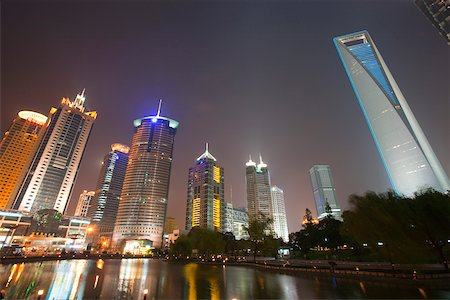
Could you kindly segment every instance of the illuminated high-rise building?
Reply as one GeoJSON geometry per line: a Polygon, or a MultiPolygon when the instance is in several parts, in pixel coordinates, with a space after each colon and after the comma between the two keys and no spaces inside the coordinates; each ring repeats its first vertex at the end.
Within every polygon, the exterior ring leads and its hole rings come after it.
{"type": "Polygon", "coordinates": [[[172,119],[160,115],[160,105],[157,114],[134,120],[135,131],[133,136],[130,154],[117,215],[113,236],[113,244],[117,249],[120,245],[125,245],[124,251],[128,251],[132,247],[146,246],[160,248],[162,244],[163,232],[168,198],[170,175],[172,162],[174,139],[179,123],[172,119]]]}
{"type": "Polygon", "coordinates": [[[336,220],[342,220],[341,213],[341,209],[337,199],[337,196],[335,187],[331,172],[330,165],[314,165],[309,171],[313,192],[318,219],[321,220],[328,215],[327,208],[327,203],[330,207],[331,213],[336,220]]]}
{"type": "Polygon", "coordinates": [[[111,236],[114,229],[122,188],[129,157],[129,147],[122,144],[116,143],[111,145],[111,151],[104,157],[97,182],[95,193],[88,215],[90,217],[92,225],[96,226],[96,233],[103,235],[107,233],[111,236]]]}
{"type": "Polygon", "coordinates": [[[76,179],[82,156],[85,150],[92,127],[97,115],[95,111],[85,111],[85,95],[84,91],[77,95],[73,103],[67,98],[63,98],[59,106],[51,109],[46,128],[42,131],[36,153],[21,185],[12,207],[18,210],[35,212],[44,209],[54,209],[64,214],[71,195],[73,186],[76,179]]]}
{"type": "Polygon", "coordinates": [[[216,158],[208,152],[208,144],[206,144],[206,150],[201,156],[197,158],[196,165],[189,169],[187,198],[186,219],[186,231],[194,227],[199,227],[219,231],[223,231],[225,226],[224,220],[225,216],[224,187],[224,169],[216,163],[216,158]]]}
{"type": "Polygon", "coordinates": [[[246,164],[246,180],[247,196],[248,214],[249,220],[255,219],[262,220],[263,217],[273,219],[273,213],[271,193],[270,175],[266,164],[262,161],[262,158],[260,154],[260,163],[257,164],[250,159],[246,164]]]}
{"type": "Polygon", "coordinates": [[[80,195],[74,215],[74,216],[78,216],[85,217],[87,216],[91,206],[92,200],[95,194],[95,192],[94,191],[90,191],[84,190],[80,195]]]}
{"type": "Polygon", "coordinates": [[[47,117],[39,113],[28,111],[21,111],[14,120],[0,143],[0,209],[10,208],[9,207],[14,199],[20,184],[24,169],[27,168],[35,150],[35,146],[38,140],[38,135],[40,131],[45,125],[47,121],[47,117]]]}
{"type": "Polygon", "coordinates": [[[282,238],[284,242],[289,242],[289,235],[285,207],[284,194],[283,190],[276,186],[271,186],[271,193],[273,213],[273,223],[275,236],[278,238],[282,238]]]}
{"type": "Polygon", "coordinates": [[[399,194],[410,196],[419,190],[426,188],[433,188],[442,192],[450,190],[450,182],[446,174],[420,126],[368,32],[363,31],[334,38],[334,42],[370,129],[394,190],[399,194]]]}

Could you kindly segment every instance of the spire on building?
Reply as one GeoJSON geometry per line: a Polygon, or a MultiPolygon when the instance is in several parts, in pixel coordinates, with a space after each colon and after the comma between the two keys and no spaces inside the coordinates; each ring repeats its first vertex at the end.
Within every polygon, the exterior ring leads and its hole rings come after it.
{"type": "Polygon", "coordinates": [[[213,155],[210,154],[208,148],[208,143],[206,143],[205,150],[205,151],[201,156],[197,158],[197,161],[199,161],[206,158],[210,159],[214,161],[216,161],[216,160],[213,155]]]}
{"type": "Polygon", "coordinates": [[[84,111],[84,103],[86,99],[85,94],[85,89],[83,89],[81,93],[82,94],[77,94],[77,95],[73,103],[72,102],[72,106],[82,111],[84,111]]]}
{"type": "Polygon", "coordinates": [[[257,167],[260,169],[261,168],[263,168],[268,167],[266,166],[268,165],[263,162],[261,154],[259,154],[260,162],[257,167]]]}
{"type": "Polygon", "coordinates": [[[249,166],[256,166],[256,163],[252,161],[251,156],[251,154],[249,154],[249,160],[246,164],[247,168],[249,166]]]}

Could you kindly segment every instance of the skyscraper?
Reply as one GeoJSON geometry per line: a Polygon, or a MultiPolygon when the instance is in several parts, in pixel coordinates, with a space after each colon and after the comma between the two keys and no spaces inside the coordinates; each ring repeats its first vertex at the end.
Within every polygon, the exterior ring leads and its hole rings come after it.
{"type": "Polygon", "coordinates": [[[40,131],[45,125],[47,121],[47,117],[39,113],[28,111],[21,111],[14,120],[0,143],[0,209],[4,209],[11,205],[20,186],[21,178],[24,169],[27,168],[35,150],[35,146],[38,140],[38,135],[40,131]]]}
{"type": "Polygon", "coordinates": [[[273,213],[271,195],[270,177],[267,165],[262,160],[261,154],[260,156],[260,162],[258,165],[250,159],[246,164],[246,180],[247,196],[248,214],[249,220],[256,219],[261,220],[263,215],[264,217],[273,218],[273,213]]]}
{"type": "Polygon", "coordinates": [[[431,147],[399,88],[370,36],[367,30],[334,38],[334,42],[370,129],[394,190],[398,193],[410,196],[418,190],[431,187],[439,191],[445,191],[450,189],[450,182],[446,174],[431,147]]]}
{"type": "Polygon", "coordinates": [[[95,192],[94,191],[90,191],[84,190],[80,195],[74,215],[74,216],[78,216],[85,217],[87,216],[91,206],[92,200],[95,194],[95,192]]]}
{"type": "Polygon", "coordinates": [[[173,152],[174,139],[179,123],[172,119],[160,115],[161,101],[157,114],[134,120],[135,131],[133,136],[131,149],[116,220],[113,236],[113,244],[117,247],[125,246],[125,251],[131,247],[161,247],[168,197],[170,176],[173,152]]]}
{"type": "Polygon", "coordinates": [[[246,228],[248,228],[249,224],[249,220],[248,213],[246,209],[247,208],[234,208],[232,209],[233,213],[233,236],[234,234],[236,240],[245,239],[249,238],[248,232],[247,232],[246,228]]]}
{"type": "Polygon", "coordinates": [[[447,0],[414,0],[416,5],[424,14],[438,31],[442,37],[446,40],[447,44],[450,45],[450,17],[449,19],[450,11],[450,2],[447,0]]]}
{"type": "Polygon", "coordinates": [[[326,211],[327,202],[331,209],[331,212],[335,219],[342,220],[341,215],[341,209],[339,204],[337,198],[334,182],[331,174],[331,170],[329,165],[314,165],[309,171],[314,196],[317,215],[319,220],[325,218],[328,214],[326,211]]]}
{"type": "Polygon", "coordinates": [[[207,142],[205,151],[201,156],[197,158],[196,165],[189,169],[187,198],[186,219],[186,231],[194,227],[199,227],[219,231],[223,231],[225,226],[224,222],[225,214],[224,189],[224,169],[217,164],[213,155],[209,153],[207,142]]]}
{"type": "Polygon", "coordinates": [[[14,209],[34,212],[43,209],[54,209],[62,213],[65,212],[78,171],[79,166],[94,122],[97,116],[95,111],[85,112],[85,94],[84,89],[72,103],[68,98],[63,98],[59,106],[50,110],[48,125],[41,133],[37,151],[21,185],[12,207],[14,209]]]}
{"type": "Polygon", "coordinates": [[[273,215],[274,231],[277,238],[282,238],[284,242],[289,242],[289,235],[285,207],[284,194],[283,190],[276,186],[271,187],[271,194],[273,211],[273,215]]]}
{"type": "Polygon", "coordinates": [[[111,145],[111,151],[104,157],[100,171],[93,200],[88,215],[90,217],[92,224],[96,226],[96,232],[101,235],[106,233],[110,234],[109,238],[111,238],[115,223],[126,170],[128,162],[130,148],[122,144],[116,143],[111,145]]]}

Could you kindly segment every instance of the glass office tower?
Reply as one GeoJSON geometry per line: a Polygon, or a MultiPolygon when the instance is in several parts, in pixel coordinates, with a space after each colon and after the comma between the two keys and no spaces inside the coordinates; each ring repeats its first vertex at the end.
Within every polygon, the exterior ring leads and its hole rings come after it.
{"type": "Polygon", "coordinates": [[[421,189],[430,187],[442,192],[450,189],[450,183],[448,177],[437,158],[412,112],[374,43],[367,31],[363,31],[334,38],[334,42],[370,129],[394,190],[398,193],[408,196],[421,189]]]}
{"type": "Polygon", "coordinates": [[[113,247],[117,248],[122,251],[136,253],[144,253],[146,248],[161,248],[167,206],[174,140],[179,123],[172,119],[160,115],[160,108],[157,114],[134,120],[135,131],[133,136],[129,159],[121,195],[113,236],[113,247]]]}
{"type": "Polygon", "coordinates": [[[222,232],[225,228],[225,223],[224,221],[226,213],[224,198],[224,169],[217,164],[217,159],[208,151],[208,144],[206,144],[206,150],[201,156],[197,158],[196,165],[189,169],[187,197],[186,218],[186,222],[185,229],[189,230],[194,227],[199,227],[222,232]]]}
{"type": "Polygon", "coordinates": [[[288,243],[289,239],[289,235],[286,215],[285,206],[284,193],[282,189],[276,186],[271,186],[271,193],[273,212],[273,221],[275,236],[278,238],[282,238],[284,242],[288,243]]]}
{"type": "Polygon", "coordinates": [[[41,131],[37,151],[27,172],[16,197],[12,209],[35,212],[44,209],[55,209],[61,213],[65,213],[77,175],[81,160],[87,144],[93,124],[97,116],[95,111],[85,111],[85,95],[84,91],[77,95],[73,102],[67,98],[63,98],[59,106],[51,109],[46,128],[41,131]]]}
{"type": "Polygon", "coordinates": [[[111,151],[104,157],[99,175],[93,200],[88,215],[91,220],[92,225],[96,226],[96,233],[103,235],[109,235],[111,238],[115,223],[126,170],[128,162],[130,148],[125,145],[117,143],[111,144],[111,151]]]}
{"type": "MultiPolygon", "coordinates": [[[[266,164],[262,161],[261,154],[260,157],[260,162],[258,165],[250,159],[246,164],[246,182],[247,196],[248,214],[249,220],[257,219],[262,220],[263,216],[267,218],[273,219],[273,212],[271,194],[271,188],[269,171],[266,164]]],[[[274,229],[272,225],[270,229],[274,229]]]]}
{"type": "Polygon", "coordinates": [[[327,216],[328,214],[326,210],[328,202],[329,207],[330,205],[331,213],[336,220],[342,220],[341,214],[342,214],[340,206],[337,199],[337,196],[335,187],[331,172],[330,165],[314,165],[309,171],[315,203],[318,220],[321,220],[327,216]]]}

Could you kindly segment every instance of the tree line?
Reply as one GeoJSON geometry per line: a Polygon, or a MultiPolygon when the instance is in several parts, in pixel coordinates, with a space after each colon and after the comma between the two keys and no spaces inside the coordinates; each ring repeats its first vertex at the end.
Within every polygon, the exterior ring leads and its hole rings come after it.
{"type": "Polygon", "coordinates": [[[186,235],[181,235],[171,247],[170,253],[176,257],[202,256],[207,257],[212,255],[223,254],[230,256],[263,256],[276,257],[280,246],[291,248],[291,257],[306,259],[318,259],[383,260],[393,263],[428,263],[441,262],[448,269],[447,259],[450,251],[450,196],[430,189],[416,193],[413,197],[400,196],[391,191],[384,193],[367,192],[363,195],[351,195],[349,199],[350,209],[343,212],[342,221],[335,219],[331,213],[331,208],[327,205],[328,216],[318,222],[313,222],[311,211],[306,209],[302,230],[289,234],[289,244],[284,244],[282,240],[274,238],[271,229],[273,221],[265,216],[249,221],[249,225],[246,229],[250,237],[246,240],[236,240],[231,232],[223,233],[201,228],[194,228],[186,235]]]}

